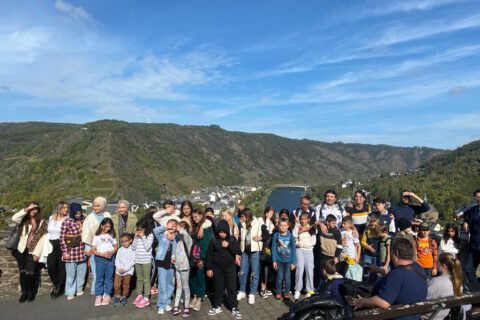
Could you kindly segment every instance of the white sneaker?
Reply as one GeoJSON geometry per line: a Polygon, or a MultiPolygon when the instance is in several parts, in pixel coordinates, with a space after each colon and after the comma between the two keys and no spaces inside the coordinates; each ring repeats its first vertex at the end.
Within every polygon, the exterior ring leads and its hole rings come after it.
{"type": "Polygon", "coordinates": [[[158,309],[158,315],[162,315],[166,312],[165,311],[164,309],[158,309]]]}
{"type": "Polygon", "coordinates": [[[299,300],[301,293],[300,291],[295,291],[294,298],[294,300],[299,300]]]}
{"type": "Polygon", "coordinates": [[[208,311],[208,315],[213,316],[218,314],[222,312],[223,311],[221,307],[216,307],[218,308],[212,308],[212,309],[208,311]]]}
{"type": "Polygon", "coordinates": [[[252,305],[255,304],[255,295],[253,294],[249,294],[248,297],[248,303],[252,305]]]}
{"type": "Polygon", "coordinates": [[[237,300],[239,301],[245,298],[246,296],[245,292],[239,291],[237,295],[237,300]]]}
{"type": "Polygon", "coordinates": [[[172,307],[169,305],[167,305],[165,309],[166,312],[168,312],[172,310],[172,307]]]}
{"type": "Polygon", "coordinates": [[[242,316],[240,312],[237,308],[232,308],[232,315],[236,318],[234,319],[241,320],[242,318],[242,316]]]}

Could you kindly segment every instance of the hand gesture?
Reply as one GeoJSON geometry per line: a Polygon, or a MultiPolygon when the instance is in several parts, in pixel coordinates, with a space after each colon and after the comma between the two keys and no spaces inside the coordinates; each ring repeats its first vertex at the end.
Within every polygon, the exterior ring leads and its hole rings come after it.
{"type": "Polygon", "coordinates": [[[176,259],[173,255],[171,259],[172,263],[172,264],[176,264],[176,259]]]}
{"type": "Polygon", "coordinates": [[[276,262],[273,262],[273,267],[276,271],[278,268],[278,266],[276,262]]]}
{"type": "Polygon", "coordinates": [[[253,240],[256,241],[261,241],[262,239],[262,237],[257,235],[257,236],[252,237],[253,240]]]}
{"type": "Polygon", "coordinates": [[[208,270],[206,273],[207,277],[212,278],[213,276],[213,271],[212,270],[208,270]]]}
{"type": "Polygon", "coordinates": [[[63,259],[65,260],[69,260],[70,258],[70,254],[66,253],[67,254],[63,254],[63,259]]]}
{"type": "Polygon", "coordinates": [[[118,273],[122,274],[126,271],[122,268],[119,268],[117,269],[118,273]]]}
{"type": "Polygon", "coordinates": [[[437,274],[437,269],[435,268],[433,269],[432,270],[432,276],[436,276],[437,274]]]}
{"type": "Polygon", "coordinates": [[[358,297],[352,299],[350,304],[354,307],[354,310],[361,308],[362,306],[361,301],[362,303],[363,298],[359,294],[358,297]]]}
{"type": "Polygon", "coordinates": [[[223,239],[221,243],[223,248],[227,248],[229,244],[228,241],[224,240],[223,239]]]}
{"type": "Polygon", "coordinates": [[[296,265],[295,264],[291,264],[290,267],[290,268],[292,271],[296,269],[296,265]]]}
{"type": "Polygon", "coordinates": [[[39,256],[33,255],[33,260],[34,262],[38,262],[39,260],[39,256]]]}
{"type": "Polygon", "coordinates": [[[198,265],[197,265],[200,270],[203,270],[204,266],[204,264],[202,260],[199,260],[198,265]]]}
{"type": "Polygon", "coordinates": [[[240,255],[236,255],[235,262],[236,265],[239,266],[241,265],[241,257],[240,255]]]}

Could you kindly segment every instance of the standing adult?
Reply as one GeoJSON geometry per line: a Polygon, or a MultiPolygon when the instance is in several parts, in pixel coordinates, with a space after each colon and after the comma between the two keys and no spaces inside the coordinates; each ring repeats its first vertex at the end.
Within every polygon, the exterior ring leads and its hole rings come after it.
{"type": "Polygon", "coordinates": [[[347,205],[345,209],[346,211],[352,218],[353,223],[358,232],[359,236],[361,237],[365,229],[368,218],[368,215],[371,210],[370,207],[366,201],[366,196],[365,192],[361,190],[357,190],[354,194],[354,200],[353,204],[347,205]]]}
{"type": "Polygon", "coordinates": [[[390,212],[394,217],[397,230],[398,230],[398,223],[399,219],[403,218],[408,220],[412,222],[420,214],[430,210],[430,207],[428,203],[419,197],[413,192],[409,190],[402,190],[400,196],[400,200],[398,203],[391,207],[390,212]],[[412,198],[416,200],[421,205],[414,205],[412,202],[412,198]]]}
{"type": "Polygon", "coordinates": [[[13,215],[12,220],[18,226],[19,242],[17,247],[12,253],[17,262],[20,275],[20,279],[21,295],[19,299],[19,303],[34,301],[40,278],[41,264],[38,262],[42,254],[46,240],[48,231],[48,223],[42,219],[40,206],[38,202],[31,202],[25,208],[13,215]]]}
{"type": "Polygon", "coordinates": [[[468,281],[472,283],[478,283],[478,278],[476,275],[476,270],[480,262],[480,189],[476,189],[473,194],[476,204],[468,209],[464,214],[464,222],[462,227],[464,231],[470,233],[470,238],[468,246],[467,258],[465,264],[465,271],[468,281]]]}
{"type": "Polygon", "coordinates": [[[315,218],[315,209],[311,207],[311,200],[309,196],[307,195],[302,195],[300,199],[300,207],[292,211],[289,217],[290,226],[295,226],[295,224],[299,223],[299,219],[300,215],[304,212],[308,212],[313,220],[317,220],[315,218]]]}
{"type": "Polygon", "coordinates": [[[261,284],[260,296],[263,298],[267,298],[273,294],[267,287],[269,279],[269,276],[273,270],[272,268],[271,241],[273,232],[275,227],[274,216],[275,211],[273,207],[266,207],[264,210],[263,217],[257,219],[261,225],[262,237],[262,243],[263,241],[262,250],[260,256],[260,264],[261,268],[260,273],[261,284]]]}
{"type": "Polygon", "coordinates": [[[117,240],[117,243],[121,243],[120,242],[121,235],[125,233],[134,234],[136,230],[136,225],[139,219],[133,213],[129,212],[130,206],[129,201],[125,200],[120,200],[117,204],[116,214],[111,217],[117,240]]]}
{"type": "Polygon", "coordinates": [[[57,205],[53,214],[49,219],[48,226],[48,232],[49,240],[52,246],[52,252],[48,255],[47,262],[47,268],[49,276],[53,286],[50,296],[53,299],[60,297],[64,293],[66,275],[65,264],[62,258],[62,252],[60,244],[60,234],[62,225],[66,218],[69,211],[69,207],[68,202],[60,201],[57,205]]]}
{"type": "Polygon", "coordinates": [[[322,203],[316,206],[315,211],[315,221],[324,221],[326,217],[331,214],[335,216],[337,220],[337,227],[340,229],[343,217],[346,215],[345,210],[342,205],[337,202],[337,195],[336,191],[332,189],[327,189],[324,194],[324,199],[322,203]]]}
{"type": "Polygon", "coordinates": [[[260,272],[260,253],[263,247],[262,237],[261,222],[254,217],[252,211],[248,208],[246,208],[239,214],[245,218],[241,219],[240,240],[240,249],[242,253],[239,277],[239,291],[237,295],[237,300],[240,300],[246,297],[247,289],[247,280],[250,278],[250,284],[248,299],[249,304],[255,304],[255,297],[258,287],[260,272]],[[249,277],[248,277],[250,269],[251,271],[250,277],[249,277]]]}
{"type": "MultiPolygon", "coordinates": [[[[427,296],[427,284],[426,277],[422,269],[413,263],[414,253],[414,248],[412,244],[408,239],[398,238],[393,241],[391,251],[395,268],[384,277],[377,286],[379,290],[377,295],[367,298],[359,297],[353,300],[353,305],[357,308],[379,308],[386,309],[393,305],[400,304],[405,305],[425,301],[427,296]]],[[[420,319],[420,314],[401,317],[395,319],[409,320],[420,319]]],[[[381,271],[382,269],[378,267],[376,268],[372,267],[372,271],[381,271]]]]}
{"type": "Polygon", "coordinates": [[[82,229],[84,218],[81,205],[77,203],[71,203],[70,208],[69,217],[62,223],[60,235],[60,245],[62,252],[62,259],[65,264],[66,273],[65,294],[67,296],[67,300],[72,300],[75,296],[79,296],[83,295],[83,288],[87,266],[86,262],[85,247],[84,243],[81,240],[82,229]]]}
{"type": "Polygon", "coordinates": [[[105,218],[111,218],[111,214],[105,211],[107,200],[102,197],[98,197],[94,199],[92,207],[93,211],[87,216],[84,222],[82,232],[82,240],[85,245],[85,254],[89,256],[90,271],[92,278],[91,294],[95,296],[95,285],[96,281],[95,266],[95,255],[91,252],[92,246],[92,241],[95,234],[101,222],[105,218]]]}

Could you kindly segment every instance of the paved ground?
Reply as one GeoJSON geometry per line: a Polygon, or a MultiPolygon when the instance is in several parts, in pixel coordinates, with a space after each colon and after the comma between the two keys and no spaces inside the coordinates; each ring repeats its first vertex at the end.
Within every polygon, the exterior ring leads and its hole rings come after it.
{"type": "MultiPolygon", "coordinates": [[[[38,296],[34,302],[21,304],[17,302],[17,298],[9,298],[0,300],[0,319],[5,320],[25,319],[46,320],[61,319],[76,320],[99,319],[108,320],[133,319],[137,320],[150,319],[181,319],[181,316],[173,317],[169,312],[161,316],[156,314],[156,309],[152,306],[141,309],[137,309],[132,303],[133,300],[129,299],[128,305],[124,307],[120,306],[115,309],[112,304],[106,306],[94,307],[94,297],[86,294],[71,301],[67,301],[64,297],[52,301],[48,295],[44,295],[38,296]]],[[[288,310],[288,305],[280,301],[276,301],[271,297],[267,299],[263,299],[257,298],[256,305],[250,305],[244,300],[240,301],[239,308],[242,313],[244,319],[280,319],[288,310]]],[[[199,312],[192,311],[190,319],[205,319],[209,318],[217,320],[229,320],[234,319],[230,312],[224,307],[223,312],[215,316],[211,317],[207,313],[210,308],[210,303],[207,298],[199,312]]]]}

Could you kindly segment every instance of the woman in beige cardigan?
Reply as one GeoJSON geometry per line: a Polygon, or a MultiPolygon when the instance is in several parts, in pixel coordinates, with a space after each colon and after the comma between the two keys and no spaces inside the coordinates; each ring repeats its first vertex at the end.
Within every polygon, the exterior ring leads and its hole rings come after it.
{"type": "Polygon", "coordinates": [[[18,225],[18,232],[20,237],[17,249],[11,251],[17,262],[20,274],[21,295],[19,299],[20,304],[26,301],[30,302],[34,300],[39,285],[41,266],[39,262],[47,237],[48,229],[47,231],[48,223],[41,218],[41,210],[38,202],[30,202],[27,207],[19,211],[12,217],[12,221],[18,225]]]}

